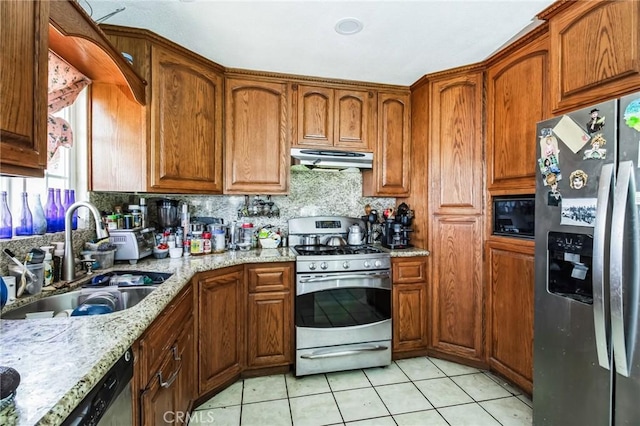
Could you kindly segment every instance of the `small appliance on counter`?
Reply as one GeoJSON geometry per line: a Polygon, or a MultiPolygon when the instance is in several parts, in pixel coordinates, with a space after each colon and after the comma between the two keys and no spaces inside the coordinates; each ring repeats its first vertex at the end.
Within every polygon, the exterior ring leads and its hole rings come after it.
{"type": "Polygon", "coordinates": [[[410,243],[410,234],[414,231],[410,228],[414,215],[406,203],[402,203],[398,207],[394,218],[387,218],[383,224],[383,232],[382,245],[387,248],[392,249],[402,249],[412,247],[410,243]]]}
{"type": "Polygon", "coordinates": [[[128,260],[130,264],[135,264],[139,260],[152,254],[155,243],[154,228],[136,229],[118,229],[110,230],[110,234],[109,238],[110,242],[118,247],[115,253],[115,260],[128,260]]]}

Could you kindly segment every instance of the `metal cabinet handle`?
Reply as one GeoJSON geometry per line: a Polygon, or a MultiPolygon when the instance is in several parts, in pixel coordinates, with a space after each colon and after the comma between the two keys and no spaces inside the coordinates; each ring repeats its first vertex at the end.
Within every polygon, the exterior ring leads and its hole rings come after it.
{"type": "Polygon", "coordinates": [[[614,363],[618,374],[629,378],[631,367],[631,360],[635,344],[635,326],[638,314],[638,294],[635,295],[636,300],[629,302],[629,329],[625,330],[624,298],[635,294],[628,289],[638,285],[638,270],[629,277],[624,273],[625,261],[624,245],[625,237],[629,243],[632,253],[626,253],[626,260],[637,263],[638,251],[638,221],[635,204],[636,187],[635,180],[635,173],[632,160],[619,163],[617,186],[615,192],[611,231],[610,272],[611,312],[611,322],[614,363]],[[625,222],[627,218],[631,229],[633,235],[625,235],[625,222]]]}
{"type": "MultiPolygon", "coordinates": [[[[159,382],[161,387],[165,388],[169,388],[173,383],[176,379],[178,374],[183,366],[181,362],[176,369],[169,377],[166,382],[164,380],[163,382],[162,371],[159,371],[157,374],[159,382]]],[[[177,344],[172,347],[173,359],[176,361],[181,361],[181,357],[179,356],[177,344]]]]}
{"type": "Polygon", "coordinates": [[[369,274],[371,275],[363,274],[345,274],[341,275],[337,275],[306,279],[300,279],[300,283],[306,283],[323,282],[348,279],[382,279],[389,278],[389,274],[369,274]]]}
{"type": "Polygon", "coordinates": [[[611,368],[610,351],[607,330],[605,307],[605,266],[604,261],[608,245],[607,236],[607,231],[611,209],[612,185],[614,165],[610,163],[602,166],[597,196],[597,211],[594,228],[593,263],[593,315],[597,355],[600,366],[608,370],[611,368]]]}
{"type": "Polygon", "coordinates": [[[306,359],[318,359],[338,357],[359,354],[359,353],[377,351],[383,351],[388,349],[388,346],[378,345],[372,345],[374,346],[369,346],[351,349],[339,350],[333,351],[331,350],[302,355],[301,354],[301,358],[306,359]]]}

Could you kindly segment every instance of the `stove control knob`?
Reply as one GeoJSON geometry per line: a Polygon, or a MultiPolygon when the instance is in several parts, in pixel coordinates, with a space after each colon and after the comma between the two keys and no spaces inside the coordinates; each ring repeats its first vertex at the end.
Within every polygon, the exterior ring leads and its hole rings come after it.
{"type": "Polygon", "coordinates": [[[309,266],[308,266],[310,270],[315,270],[316,268],[316,264],[314,263],[310,263],[309,266]]]}
{"type": "Polygon", "coordinates": [[[328,268],[328,264],[326,262],[322,262],[320,265],[320,268],[324,270],[326,270],[328,268]]]}
{"type": "Polygon", "coordinates": [[[382,266],[382,264],[380,260],[376,260],[374,263],[374,266],[378,268],[382,266]]]}
{"type": "Polygon", "coordinates": [[[342,265],[344,269],[349,269],[350,265],[349,262],[345,261],[342,265]]]}
{"type": "Polygon", "coordinates": [[[369,261],[364,261],[363,265],[365,268],[369,268],[371,265],[369,261]]]}

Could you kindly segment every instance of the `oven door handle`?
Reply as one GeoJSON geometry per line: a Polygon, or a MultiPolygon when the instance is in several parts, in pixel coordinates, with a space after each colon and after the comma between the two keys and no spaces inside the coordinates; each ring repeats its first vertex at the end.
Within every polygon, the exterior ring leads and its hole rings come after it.
{"type": "Polygon", "coordinates": [[[389,347],[381,345],[373,345],[369,346],[363,346],[358,348],[341,350],[331,350],[331,349],[308,354],[301,355],[300,357],[304,359],[315,359],[332,358],[337,357],[354,355],[365,352],[385,351],[389,347]]]}
{"type": "Polygon", "coordinates": [[[385,279],[389,278],[389,274],[342,274],[344,275],[339,275],[319,277],[315,278],[304,279],[300,279],[299,282],[304,284],[305,283],[323,282],[339,280],[350,279],[385,279]]]}

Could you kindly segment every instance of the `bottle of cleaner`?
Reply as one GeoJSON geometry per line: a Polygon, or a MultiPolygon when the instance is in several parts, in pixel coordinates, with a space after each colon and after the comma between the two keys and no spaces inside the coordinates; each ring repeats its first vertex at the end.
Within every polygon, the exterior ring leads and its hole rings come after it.
{"type": "Polygon", "coordinates": [[[44,269],[44,287],[51,285],[54,281],[53,260],[52,252],[55,246],[43,246],[39,248],[45,252],[45,256],[43,261],[44,269]]]}

